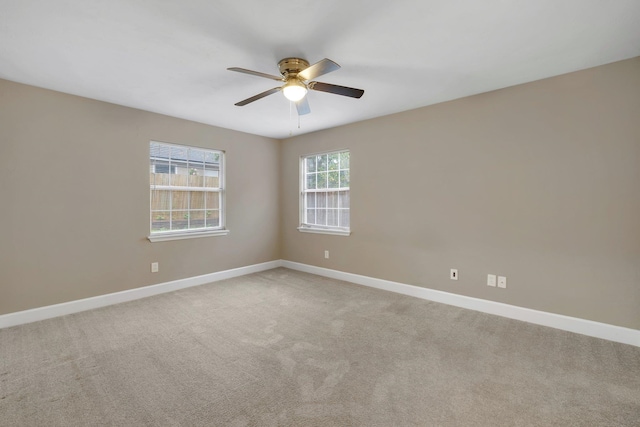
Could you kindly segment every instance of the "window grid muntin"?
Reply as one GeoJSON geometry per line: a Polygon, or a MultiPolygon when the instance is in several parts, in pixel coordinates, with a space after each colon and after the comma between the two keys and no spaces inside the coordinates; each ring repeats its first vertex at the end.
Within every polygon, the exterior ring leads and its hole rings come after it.
{"type": "Polygon", "coordinates": [[[151,234],[166,234],[189,231],[197,232],[223,229],[224,225],[223,217],[224,157],[224,151],[207,149],[150,141],[150,172],[152,178],[150,184],[150,222],[151,234]],[[170,209],[154,209],[154,191],[166,191],[170,209]],[[169,174],[162,179],[169,182],[158,183],[160,178],[156,172],[156,166],[160,163],[168,166],[169,174]],[[154,228],[154,216],[164,216],[168,217],[168,229],[154,228]],[[192,206],[192,192],[202,193],[203,201],[202,209],[192,206]],[[185,193],[182,203],[186,202],[186,206],[174,206],[174,195],[185,193]],[[193,220],[194,215],[205,212],[201,225],[196,226],[200,219],[193,220]],[[210,201],[212,206],[208,206],[209,198],[206,194],[217,194],[216,198],[210,201]],[[217,186],[207,186],[212,180],[208,178],[217,178],[217,186]],[[179,182],[178,176],[186,176],[185,183],[179,182]],[[160,157],[162,150],[170,155],[160,157]],[[175,215],[181,216],[181,222],[175,215]],[[157,153],[154,157],[154,148],[157,153]]]}

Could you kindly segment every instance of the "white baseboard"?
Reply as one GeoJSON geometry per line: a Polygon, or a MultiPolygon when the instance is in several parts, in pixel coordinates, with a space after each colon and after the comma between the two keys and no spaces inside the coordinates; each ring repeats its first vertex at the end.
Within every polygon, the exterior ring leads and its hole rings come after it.
{"type": "Polygon", "coordinates": [[[633,329],[577,318],[520,307],[436,290],[349,273],[283,260],[281,266],[291,269],[349,282],[441,303],[509,318],[612,341],[640,347],[640,330],[633,329]]]}
{"type": "Polygon", "coordinates": [[[42,307],[6,314],[0,316],[0,329],[47,319],[97,308],[138,299],[195,286],[276,268],[282,265],[281,259],[268,262],[187,278],[104,295],[42,307]]]}
{"type": "Polygon", "coordinates": [[[12,313],[0,315],[0,328],[10,327],[138,299],[186,288],[263,271],[279,267],[283,267],[366,286],[473,310],[594,337],[640,347],[640,330],[633,329],[510,305],[396,282],[283,260],[276,260],[262,263],[143,287],[79,300],[12,313]]]}

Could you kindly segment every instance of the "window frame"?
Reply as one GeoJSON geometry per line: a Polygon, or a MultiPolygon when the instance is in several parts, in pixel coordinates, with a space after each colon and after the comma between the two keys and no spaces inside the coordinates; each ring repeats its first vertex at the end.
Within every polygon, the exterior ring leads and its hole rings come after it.
{"type": "MultiPolygon", "coordinates": [[[[300,156],[299,161],[299,222],[298,231],[308,233],[325,234],[343,236],[350,236],[351,232],[351,203],[350,199],[351,185],[351,153],[348,148],[333,150],[307,154],[300,156]],[[310,157],[324,155],[340,154],[345,152],[349,153],[349,185],[348,189],[349,193],[349,227],[344,227],[310,224],[305,222],[306,216],[306,194],[313,192],[318,193],[317,189],[311,189],[315,191],[310,191],[306,189],[306,184],[307,166],[306,159],[310,157]]],[[[344,187],[332,189],[328,188],[323,193],[344,191],[344,187]]]]}
{"type": "MultiPolygon", "coordinates": [[[[214,153],[219,155],[218,172],[218,186],[213,189],[215,187],[204,187],[160,185],[149,182],[149,234],[146,238],[151,242],[155,242],[225,235],[230,234],[226,226],[226,154],[224,150],[208,148],[151,140],[149,143],[149,173],[155,173],[155,165],[152,159],[151,148],[153,144],[159,144],[169,148],[176,147],[182,149],[190,149],[199,150],[205,153],[214,153]],[[219,219],[218,226],[189,229],[182,229],[162,231],[153,231],[153,214],[158,212],[152,210],[153,190],[163,190],[193,192],[212,193],[218,193],[219,219]]],[[[169,165],[170,172],[177,170],[177,166],[169,165]]],[[[174,212],[174,210],[170,208],[168,211],[171,216],[174,212]]],[[[186,161],[187,169],[189,165],[189,157],[186,161]]],[[[187,209],[189,215],[192,209],[187,209]]],[[[169,175],[177,175],[175,172],[169,175]]],[[[170,156],[169,163],[172,159],[170,156]]]]}

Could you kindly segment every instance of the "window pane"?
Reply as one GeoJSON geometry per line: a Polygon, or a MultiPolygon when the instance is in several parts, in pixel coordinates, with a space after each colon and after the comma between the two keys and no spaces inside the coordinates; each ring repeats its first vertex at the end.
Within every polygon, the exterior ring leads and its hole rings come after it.
{"type": "Polygon", "coordinates": [[[350,192],[348,191],[340,191],[339,194],[340,202],[340,207],[343,208],[348,208],[350,205],[350,192]]]}
{"type": "Polygon", "coordinates": [[[325,172],[321,172],[317,174],[317,186],[316,188],[320,189],[327,188],[327,173],[325,172]]]}
{"type": "Polygon", "coordinates": [[[315,172],[316,170],[316,160],[315,156],[311,157],[307,157],[306,160],[306,172],[315,172]]]}
{"type": "Polygon", "coordinates": [[[349,169],[349,166],[350,154],[347,150],[347,152],[344,152],[340,153],[340,169],[349,169]]]}
{"type": "MultiPolygon", "coordinates": [[[[151,174],[150,180],[150,184],[155,185],[170,185],[170,175],[168,172],[164,173],[159,173],[160,168],[158,167],[162,165],[155,165],[154,167],[156,172],[151,174]]],[[[168,164],[167,167],[168,169],[168,164]]]]}
{"type": "Polygon", "coordinates": [[[315,210],[313,209],[307,209],[306,212],[306,223],[311,224],[315,224],[315,210]]]}
{"type": "Polygon", "coordinates": [[[309,193],[307,194],[306,195],[306,207],[309,208],[313,208],[317,205],[315,203],[316,197],[316,193],[309,193]]]}
{"type": "Polygon", "coordinates": [[[188,185],[194,187],[202,187],[204,183],[204,171],[202,165],[196,165],[196,167],[190,164],[188,170],[189,171],[188,180],[189,180],[188,185]]]}
{"type": "Polygon", "coordinates": [[[187,158],[187,154],[188,148],[186,147],[171,146],[170,149],[171,154],[170,155],[171,159],[180,161],[185,162],[187,158]]]}
{"type": "Polygon", "coordinates": [[[330,209],[328,210],[327,211],[327,225],[330,226],[338,226],[338,211],[335,209],[330,209]]]}
{"type": "Polygon", "coordinates": [[[325,193],[319,192],[321,193],[316,193],[316,207],[321,208],[327,207],[326,206],[326,197],[327,197],[326,193],[325,193]]]}
{"type": "Polygon", "coordinates": [[[189,206],[188,204],[189,198],[189,193],[185,191],[173,191],[171,196],[172,200],[172,210],[187,210],[189,206]]]}
{"type": "Polygon", "coordinates": [[[207,163],[218,163],[219,161],[219,153],[207,152],[209,151],[205,152],[205,160],[203,160],[207,163]]]}
{"type": "Polygon", "coordinates": [[[220,193],[216,192],[208,192],[205,194],[206,208],[209,209],[219,209],[220,207],[220,193]]]}
{"type": "Polygon", "coordinates": [[[151,211],[151,219],[152,223],[151,225],[152,231],[168,231],[170,226],[170,211],[151,211]]]}
{"type": "Polygon", "coordinates": [[[319,172],[326,171],[328,170],[328,161],[326,153],[325,155],[320,155],[316,156],[317,168],[316,170],[319,172]]]}
{"type": "Polygon", "coordinates": [[[330,192],[326,194],[327,202],[327,207],[330,208],[337,208],[339,202],[338,197],[338,193],[336,192],[330,192]]]}
{"type": "Polygon", "coordinates": [[[170,203],[171,192],[167,190],[151,190],[151,211],[160,210],[168,210],[171,208],[170,203]]]}
{"type": "Polygon", "coordinates": [[[206,213],[206,226],[209,227],[217,227],[220,225],[220,221],[219,210],[207,210],[206,213]]]}
{"type": "Polygon", "coordinates": [[[314,173],[310,174],[308,174],[306,178],[306,189],[316,189],[316,174],[314,173]]]}
{"type": "Polygon", "coordinates": [[[189,186],[201,187],[203,184],[205,153],[205,151],[200,149],[190,148],[186,159],[186,163],[187,171],[189,178],[189,186]]]}
{"type": "Polygon", "coordinates": [[[206,164],[204,167],[204,175],[207,176],[214,177],[218,177],[219,175],[219,165],[217,164],[206,164]]]}
{"type": "Polygon", "coordinates": [[[340,157],[339,153],[328,154],[328,169],[331,170],[338,170],[339,168],[339,163],[340,157]]]}
{"type": "Polygon", "coordinates": [[[203,182],[204,182],[204,186],[212,188],[219,188],[220,185],[219,180],[219,171],[217,170],[205,169],[204,174],[205,174],[203,182]]]}
{"type": "Polygon", "coordinates": [[[188,170],[184,164],[180,166],[176,166],[175,173],[170,174],[170,185],[175,186],[188,186],[188,170]]]}
{"type": "Polygon", "coordinates": [[[171,214],[171,230],[182,230],[188,228],[189,212],[186,210],[174,210],[171,214]]]}
{"type": "Polygon", "coordinates": [[[204,192],[198,192],[190,192],[190,207],[188,207],[192,210],[197,209],[205,209],[205,196],[204,192]]]}
{"type": "Polygon", "coordinates": [[[189,217],[190,227],[191,229],[196,228],[204,228],[205,224],[205,211],[203,210],[191,210],[189,213],[189,217]]]}
{"type": "Polygon", "coordinates": [[[350,213],[349,209],[340,209],[340,226],[343,227],[350,227],[350,217],[349,213],[350,213]]]}
{"type": "Polygon", "coordinates": [[[186,148],[178,147],[170,147],[170,158],[171,166],[170,170],[171,174],[170,178],[171,180],[171,185],[178,186],[184,186],[188,185],[188,171],[186,166],[187,150],[186,148]]]}
{"type": "Polygon", "coordinates": [[[197,149],[191,148],[189,151],[188,159],[190,164],[195,163],[200,163],[200,164],[204,163],[205,159],[205,154],[204,150],[197,149]]]}
{"type": "Polygon", "coordinates": [[[205,152],[204,158],[205,162],[203,166],[203,170],[202,174],[203,178],[203,186],[211,188],[220,188],[220,154],[218,153],[205,152]]]}
{"type": "Polygon", "coordinates": [[[349,179],[349,171],[347,170],[344,170],[340,171],[340,187],[345,188],[343,187],[348,187],[350,186],[349,179]]]}
{"type": "Polygon", "coordinates": [[[326,210],[324,209],[320,209],[316,210],[316,220],[315,224],[320,225],[326,225],[326,210]]]}
{"type": "Polygon", "coordinates": [[[339,188],[340,184],[340,172],[336,171],[333,171],[328,173],[328,188],[339,188]]]}

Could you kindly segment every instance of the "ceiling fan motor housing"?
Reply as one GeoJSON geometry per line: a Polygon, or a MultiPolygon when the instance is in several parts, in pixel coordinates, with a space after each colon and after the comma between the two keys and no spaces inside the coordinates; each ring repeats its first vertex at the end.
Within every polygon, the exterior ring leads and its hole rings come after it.
{"type": "Polygon", "coordinates": [[[301,71],[309,67],[308,61],[298,58],[286,58],[281,60],[278,64],[280,73],[286,78],[291,75],[295,76],[301,71]]]}

